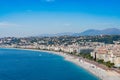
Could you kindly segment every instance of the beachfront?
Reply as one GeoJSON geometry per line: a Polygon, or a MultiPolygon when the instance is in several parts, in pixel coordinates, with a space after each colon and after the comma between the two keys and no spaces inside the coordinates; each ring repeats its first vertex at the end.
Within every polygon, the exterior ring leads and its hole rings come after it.
{"type": "Polygon", "coordinates": [[[95,66],[95,65],[85,61],[85,60],[78,57],[73,56],[66,53],[60,52],[48,51],[40,50],[28,49],[24,49],[27,50],[38,51],[42,52],[40,51],[45,52],[51,53],[62,56],[66,59],[64,60],[66,60],[70,61],[83,68],[87,70],[93,74],[98,77],[102,80],[120,80],[120,74],[114,71],[109,70],[105,70],[97,66],[95,66]]]}
{"type": "Polygon", "coordinates": [[[60,52],[48,51],[42,50],[28,49],[14,48],[8,48],[11,49],[26,50],[35,51],[46,52],[52,54],[60,55],[60,56],[64,57],[65,60],[72,62],[81,67],[85,69],[91,73],[99,78],[101,79],[99,80],[120,80],[120,74],[116,73],[118,72],[108,70],[104,70],[104,69],[93,64],[89,62],[88,62],[84,59],[80,57],[74,56],[71,55],[66,53],[60,52]]]}

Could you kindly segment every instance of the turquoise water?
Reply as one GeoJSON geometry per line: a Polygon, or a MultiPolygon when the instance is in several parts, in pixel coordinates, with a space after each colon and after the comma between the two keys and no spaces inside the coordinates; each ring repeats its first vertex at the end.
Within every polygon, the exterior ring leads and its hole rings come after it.
{"type": "Polygon", "coordinates": [[[42,52],[32,51],[23,50],[7,49],[0,49],[0,80],[98,80],[98,78],[97,78],[82,68],[81,68],[74,64],[68,61],[65,61],[63,57],[54,54],[50,54],[46,52],[42,52]]]}

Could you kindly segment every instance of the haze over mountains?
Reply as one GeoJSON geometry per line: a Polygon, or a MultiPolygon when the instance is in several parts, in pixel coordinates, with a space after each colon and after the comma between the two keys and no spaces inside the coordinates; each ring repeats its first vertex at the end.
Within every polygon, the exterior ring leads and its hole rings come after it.
{"type": "Polygon", "coordinates": [[[106,28],[108,29],[101,30],[97,30],[93,29],[87,30],[79,34],[82,35],[120,35],[120,29],[114,28],[106,28]]]}
{"type": "Polygon", "coordinates": [[[50,37],[57,36],[66,36],[64,35],[69,36],[89,36],[102,35],[120,35],[120,29],[114,28],[106,28],[108,29],[101,30],[91,29],[84,31],[80,33],[74,33],[68,32],[64,33],[50,34],[43,34],[39,36],[42,36],[50,37]]]}

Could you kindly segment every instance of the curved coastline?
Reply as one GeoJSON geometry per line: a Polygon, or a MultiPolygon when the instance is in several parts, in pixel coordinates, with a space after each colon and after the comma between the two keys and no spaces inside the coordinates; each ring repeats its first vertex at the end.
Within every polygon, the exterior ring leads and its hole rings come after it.
{"type": "Polygon", "coordinates": [[[64,59],[73,63],[83,68],[91,73],[97,77],[98,77],[99,80],[120,80],[120,74],[119,74],[114,71],[107,71],[103,69],[92,64],[85,61],[84,61],[78,57],[75,57],[70,55],[66,53],[60,52],[49,51],[43,50],[29,49],[14,48],[4,48],[7,49],[12,49],[23,50],[36,51],[41,52],[45,52],[58,55],[64,57],[64,59]]]}

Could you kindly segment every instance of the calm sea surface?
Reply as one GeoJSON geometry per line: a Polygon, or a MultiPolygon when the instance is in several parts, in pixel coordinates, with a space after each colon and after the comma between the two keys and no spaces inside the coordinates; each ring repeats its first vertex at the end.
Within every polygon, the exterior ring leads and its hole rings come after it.
{"type": "Polygon", "coordinates": [[[82,68],[68,61],[65,61],[63,57],[54,54],[50,54],[46,52],[42,52],[32,51],[23,50],[7,49],[0,49],[0,80],[98,80],[98,78],[97,78],[82,68]]]}

